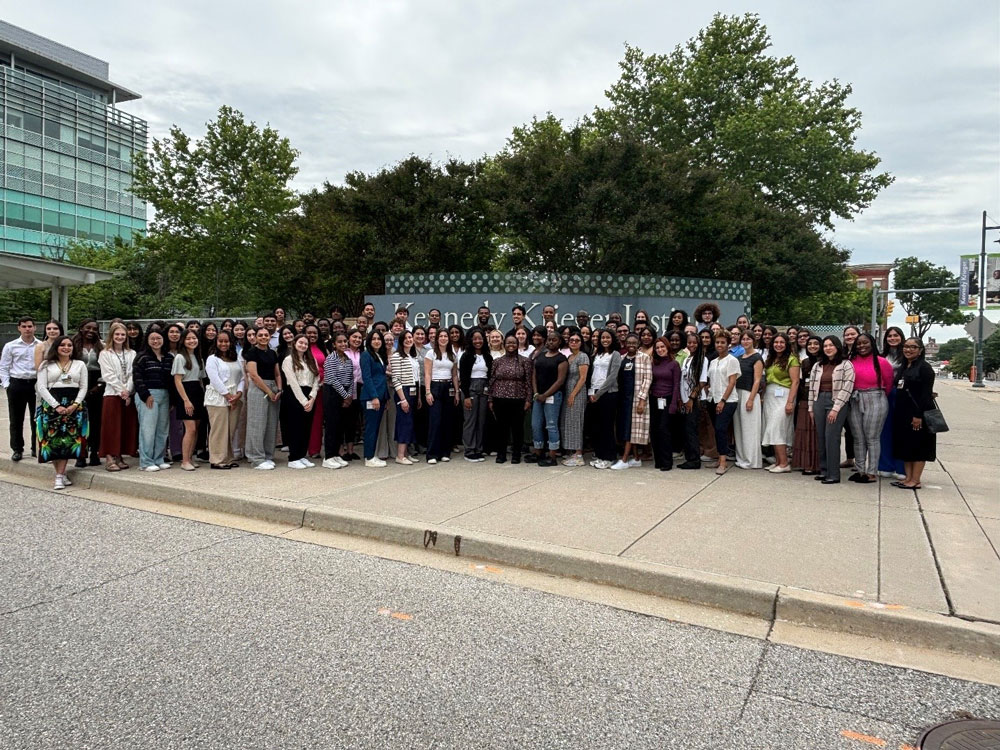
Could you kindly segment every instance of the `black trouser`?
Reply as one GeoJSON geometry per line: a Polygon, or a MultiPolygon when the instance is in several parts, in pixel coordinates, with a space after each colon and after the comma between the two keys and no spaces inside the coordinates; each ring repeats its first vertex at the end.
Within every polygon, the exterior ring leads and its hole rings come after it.
{"type": "MultiPolygon", "coordinates": [[[[306,412],[295,396],[292,390],[288,388],[282,393],[282,402],[286,415],[286,420],[283,428],[283,439],[289,447],[289,462],[298,461],[306,456],[315,411],[306,412]]],[[[302,392],[308,400],[311,392],[311,387],[301,387],[302,392]]]]}
{"type": "Polygon", "coordinates": [[[594,429],[593,440],[594,451],[596,458],[607,461],[614,461],[617,457],[617,449],[615,441],[615,423],[616,409],[618,402],[618,393],[605,392],[592,406],[594,415],[593,424],[594,429]]]}
{"type": "Polygon", "coordinates": [[[449,394],[453,386],[451,381],[431,381],[431,392],[434,402],[429,408],[428,449],[427,453],[428,459],[439,459],[450,455],[452,447],[452,430],[455,420],[454,396],[449,394]]]}
{"type": "Polygon", "coordinates": [[[650,410],[650,436],[652,443],[654,466],[658,468],[672,468],[672,447],[671,424],[673,415],[669,414],[670,397],[662,399],[665,405],[661,409],[659,405],[661,398],[649,394],[650,410]]]}
{"type": "Polygon", "coordinates": [[[325,385],[322,387],[324,420],[324,445],[325,455],[327,459],[339,456],[341,446],[343,442],[346,422],[350,417],[351,408],[343,408],[344,398],[338,394],[332,386],[325,385]]]}
{"type": "MultiPolygon", "coordinates": [[[[84,398],[88,412],[89,434],[87,441],[89,453],[95,457],[98,453],[101,430],[104,392],[105,388],[103,384],[98,385],[101,375],[100,371],[88,370],[88,395],[84,398]]],[[[85,459],[85,456],[81,456],[81,461],[85,459]]]]}
{"type": "Polygon", "coordinates": [[[493,410],[497,423],[495,444],[498,456],[507,456],[508,438],[512,456],[521,456],[524,435],[523,431],[525,407],[525,400],[513,398],[492,398],[493,410]]]}
{"type": "Polygon", "coordinates": [[[31,433],[31,449],[34,453],[36,446],[36,430],[34,418],[36,403],[35,380],[11,378],[7,391],[10,438],[10,446],[13,452],[24,452],[23,426],[24,412],[27,407],[31,433]]]}
{"type": "Polygon", "coordinates": [[[688,462],[700,462],[699,428],[699,424],[701,417],[702,404],[699,399],[695,398],[691,410],[684,414],[684,444],[685,460],[688,462]]]}
{"type": "Polygon", "coordinates": [[[419,398],[420,407],[415,410],[413,414],[414,431],[415,437],[414,442],[419,450],[426,450],[428,439],[428,408],[422,391],[423,385],[418,385],[421,394],[419,398]]]}

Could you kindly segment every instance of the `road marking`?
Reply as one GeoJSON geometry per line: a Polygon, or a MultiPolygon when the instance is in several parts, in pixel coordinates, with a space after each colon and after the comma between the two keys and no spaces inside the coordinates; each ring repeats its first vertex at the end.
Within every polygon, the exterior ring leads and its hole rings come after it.
{"type": "Polygon", "coordinates": [[[409,614],[401,612],[395,612],[388,608],[384,608],[377,609],[377,614],[405,621],[413,619],[413,616],[409,614]]]}
{"type": "Polygon", "coordinates": [[[840,734],[846,738],[874,745],[878,747],[883,747],[887,745],[886,741],[879,738],[847,730],[842,730],[840,734]]]}
{"type": "Polygon", "coordinates": [[[865,603],[863,602],[851,600],[844,601],[847,606],[858,608],[865,608],[865,603]]]}

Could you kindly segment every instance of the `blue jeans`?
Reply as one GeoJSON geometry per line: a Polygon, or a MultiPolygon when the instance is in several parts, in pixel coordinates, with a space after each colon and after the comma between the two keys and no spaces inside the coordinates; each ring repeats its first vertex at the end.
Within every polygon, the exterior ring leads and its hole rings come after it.
{"type": "Polygon", "coordinates": [[[551,396],[553,403],[533,401],[532,412],[532,425],[533,447],[537,449],[543,449],[547,438],[549,450],[558,450],[560,445],[559,420],[563,396],[561,391],[551,396]]]}
{"type": "Polygon", "coordinates": [[[164,389],[151,389],[150,393],[154,403],[152,408],[147,407],[145,403],[138,400],[136,404],[139,424],[139,449],[140,469],[164,463],[167,441],[169,434],[169,414],[170,406],[168,392],[164,389]]]}
{"type": "Polygon", "coordinates": [[[728,430],[738,406],[738,402],[726,402],[721,413],[716,413],[717,403],[713,401],[709,403],[709,415],[715,431],[716,445],[720,457],[726,457],[730,448],[728,438],[728,430]]]}

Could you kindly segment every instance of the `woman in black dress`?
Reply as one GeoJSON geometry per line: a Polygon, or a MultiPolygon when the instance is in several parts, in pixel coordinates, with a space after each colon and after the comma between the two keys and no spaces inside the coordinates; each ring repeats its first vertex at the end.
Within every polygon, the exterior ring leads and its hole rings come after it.
{"type": "Polygon", "coordinates": [[[936,460],[936,435],[928,430],[923,418],[924,411],[934,408],[933,386],[936,375],[930,365],[926,363],[924,344],[918,338],[908,338],[902,346],[904,364],[898,376],[896,406],[893,417],[893,455],[904,462],[905,479],[891,484],[906,489],[919,489],[921,477],[926,462],[936,460]]]}

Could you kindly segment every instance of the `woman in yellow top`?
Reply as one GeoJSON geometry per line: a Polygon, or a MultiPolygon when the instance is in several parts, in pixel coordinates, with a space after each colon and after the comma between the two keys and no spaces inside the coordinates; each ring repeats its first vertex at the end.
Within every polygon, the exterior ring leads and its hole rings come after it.
{"type": "Polygon", "coordinates": [[[764,427],[762,445],[773,445],[776,459],[776,464],[767,470],[772,473],[786,473],[791,471],[788,459],[788,447],[794,442],[794,424],[795,402],[800,376],[800,362],[794,351],[792,343],[785,334],[779,333],[774,336],[771,342],[766,370],[766,387],[763,400],[764,427]]]}

